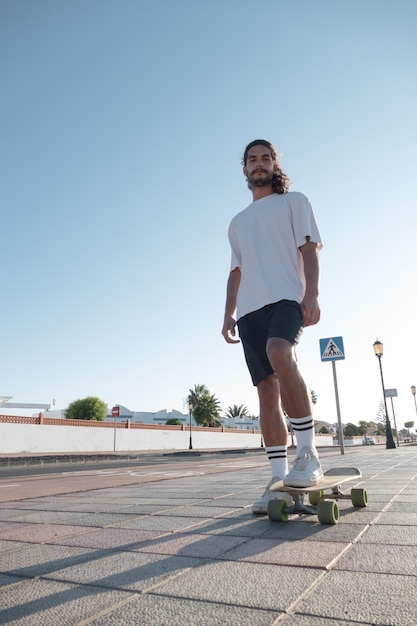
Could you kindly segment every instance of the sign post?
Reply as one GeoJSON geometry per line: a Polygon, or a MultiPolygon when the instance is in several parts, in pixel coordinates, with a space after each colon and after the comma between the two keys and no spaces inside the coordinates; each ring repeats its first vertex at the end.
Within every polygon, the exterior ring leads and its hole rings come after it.
{"type": "Polygon", "coordinates": [[[393,416],[395,430],[396,432],[397,445],[399,448],[399,435],[397,427],[395,414],[394,410],[393,397],[397,397],[398,396],[397,391],[397,389],[393,388],[395,389],[384,389],[384,393],[386,398],[389,397],[391,401],[392,412],[393,416]]]}
{"type": "Polygon", "coordinates": [[[335,360],[345,360],[343,341],[343,337],[334,337],[328,338],[320,339],[320,352],[322,361],[332,361],[332,366],[334,383],[336,404],[338,420],[338,437],[340,446],[341,454],[345,454],[344,444],[343,428],[341,418],[339,399],[337,380],[335,360]]]}
{"type": "Polygon", "coordinates": [[[111,413],[114,418],[114,453],[116,450],[116,441],[117,423],[117,417],[119,417],[120,413],[120,407],[118,406],[114,406],[112,407],[112,411],[111,413]]]}

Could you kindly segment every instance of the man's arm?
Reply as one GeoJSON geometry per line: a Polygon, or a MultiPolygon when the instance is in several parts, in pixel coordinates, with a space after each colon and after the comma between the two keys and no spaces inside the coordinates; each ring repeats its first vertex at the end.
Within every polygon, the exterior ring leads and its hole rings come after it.
{"type": "Polygon", "coordinates": [[[320,276],[319,253],[316,242],[307,241],[307,243],[300,247],[300,251],[303,257],[306,286],[305,294],[301,304],[304,326],[315,325],[320,319],[320,308],[318,300],[319,292],[319,280],[320,276]]]}
{"type": "Polygon", "coordinates": [[[231,271],[228,279],[227,286],[226,302],[225,309],[224,322],[222,330],[222,334],[227,343],[233,343],[231,344],[239,343],[240,339],[233,339],[236,335],[236,320],[235,318],[237,302],[237,296],[240,284],[241,276],[241,271],[239,267],[237,267],[231,271]]]}

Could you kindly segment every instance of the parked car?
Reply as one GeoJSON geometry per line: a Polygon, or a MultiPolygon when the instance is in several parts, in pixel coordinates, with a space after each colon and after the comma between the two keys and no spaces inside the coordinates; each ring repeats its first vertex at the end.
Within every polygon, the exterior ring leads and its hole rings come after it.
{"type": "Polygon", "coordinates": [[[364,437],[362,441],[362,445],[374,445],[375,443],[374,439],[370,437],[364,437]]]}

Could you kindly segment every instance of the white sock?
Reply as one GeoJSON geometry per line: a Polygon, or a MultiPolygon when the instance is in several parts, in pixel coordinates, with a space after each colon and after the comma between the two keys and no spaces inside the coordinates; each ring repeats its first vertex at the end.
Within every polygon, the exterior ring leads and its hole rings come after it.
{"type": "Polygon", "coordinates": [[[283,446],[279,446],[265,447],[270,464],[273,477],[278,477],[276,478],[282,479],[286,476],[288,472],[287,451],[287,445],[283,446]]]}
{"type": "Polygon", "coordinates": [[[302,448],[307,447],[312,449],[313,453],[317,455],[317,451],[315,446],[314,435],[314,422],[311,415],[299,419],[293,418],[289,418],[290,423],[294,432],[296,439],[297,446],[296,451],[296,455],[300,452],[302,448]]]}

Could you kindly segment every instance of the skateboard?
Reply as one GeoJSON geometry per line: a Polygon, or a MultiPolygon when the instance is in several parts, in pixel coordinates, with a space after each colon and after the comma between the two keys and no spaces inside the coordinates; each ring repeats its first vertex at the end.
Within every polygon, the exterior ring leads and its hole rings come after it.
{"type": "Polygon", "coordinates": [[[268,516],[271,521],[288,522],[288,515],[292,513],[306,514],[310,515],[316,514],[321,524],[337,524],[339,517],[339,509],[336,501],[340,499],[349,499],[354,507],[361,508],[366,507],[368,503],[367,491],[363,488],[351,488],[346,492],[342,491],[341,486],[345,483],[362,477],[361,471],[353,467],[333,468],[325,472],[321,481],[313,487],[297,487],[285,486],[282,480],[275,483],[270,487],[270,491],[277,491],[289,493],[294,501],[294,505],[289,506],[285,500],[271,500],[268,504],[268,516]],[[308,495],[309,504],[304,503],[305,495],[308,495]]]}

